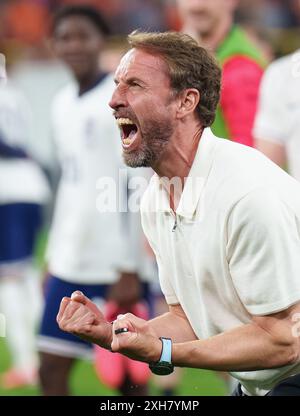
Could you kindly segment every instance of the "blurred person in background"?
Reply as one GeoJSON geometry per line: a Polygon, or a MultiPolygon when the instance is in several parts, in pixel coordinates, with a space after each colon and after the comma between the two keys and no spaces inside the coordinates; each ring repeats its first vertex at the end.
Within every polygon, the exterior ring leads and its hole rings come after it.
{"type": "MultiPolygon", "coordinates": [[[[35,331],[40,312],[41,300],[41,290],[33,259],[36,240],[41,225],[42,215],[42,205],[47,202],[49,195],[49,188],[43,172],[32,158],[27,145],[32,120],[27,102],[17,89],[1,81],[0,86],[0,311],[6,317],[7,325],[7,343],[11,356],[12,367],[1,376],[1,383],[4,388],[13,388],[36,383],[38,363],[35,345],[35,331]]],[[[1,74],[4,78],[4,60],[2,60],[1,74]]]]}
{"type": "Polygon", "coordinates": [[[10,80],[23,94],[30,106],[35,121],[28,138],[28,145],[31,153],[47,172],[52,179],[52,175],[57,168],[54,152],[51,146],[49,115],[51,102],[55,93],[70,80],[71,76],[67,70],[54,58],[47,42],[50,15],[49,10],[50,6],[54,6],[54,1],[20,0],[6,1],[0,2],[0,41],[5,51],[10,68],[10,80]]]}
{"type": "MultiPolygon", "coordinates": [[[[109,297],[109,303],[105,306],[107,314],[112,319],[125,308],[140,312],[143,301],[149,296],[148,283],[140,281],[136,257],[140,255],[141,250],[136,245],[133,217],[120,212],[117,207],[115,212],[98,212],[96,208],[97,194],[97,181],[105,177],[117,184],[120,167],[125,167],[122,161],[119,134],[108,103],[114,89],[113,76],[99,70],[99,60],[109,29],[102,16],[94,9],[89,6],[68,6],[58,11],[53,20],[53,44],[56,54],[72,71],[74,80],[59,92],[54,101],[52,115],[53,135],[62,170],[47,251],[47,258],[49,275],[45,287],[45,307],[38,340],[41,361],[40,376],[42,390],[44,395],[69,395],[68,381],[70,373],[77,358],[92,358],[92,345],[60,330],[56,322],[56,316],[61,297],[72,292],[78,287],[102,306],[109,297]]],[[[130,370],[118,379],[119,385],[115,385],[123,395],[147,394],[146,384],[149,376],[149,370],[146,365],[131,361],[130,370]]],[[[110,371],[105,380],[112,383],[117,379],[112,380],[109,376],[119,374],[122,369],[113,367],[106,369],[105,364],[110,360],[110,356],[100,357],[101,362],[97,361],[97,372],[110,371]]],[[[144,317],[145,308],[141,309],[144,317]]]]}
{"type": "Polygon", "coordinates": [[[279,59],[271,64],[265,72],[261,85],[259,103],[253,133],[256,139],[255,142],[256,147],[282,168],[288,168],[289,173],[300,181],[300,137],[299,133],[300,125],[300,49],[294,53],[279,59]]]}
{"type": "Polygon", "coordinates": [[[253,146],[252,129],[257,105],[258,91],[265,64],[262,51],[251,41],[242,28],[234,24],[234,14],[239,2],[238,0],[177,0],[178,8],[182,21],[182,31],[192,36],[203,46],[214,52],[222,68],[222,87],[221,98],[215,121],[212,127],[213,133],[220,137],[224,137],[249,146],[253,146]]]}

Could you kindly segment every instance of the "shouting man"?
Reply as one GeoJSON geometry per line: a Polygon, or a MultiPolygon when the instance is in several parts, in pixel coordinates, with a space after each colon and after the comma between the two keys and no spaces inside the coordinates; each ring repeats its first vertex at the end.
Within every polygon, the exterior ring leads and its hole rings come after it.
{"type": "Polygon", "coordinates": [[[150,321],[140,319],[131,314],[120,315],[113,324],[106,322],[102,314],[92,302],[78,290],[69,298],[63,298],[57,318],[60,328],[115,352],[120,352],[132,358],[149,363],[155,374],[170,374],[175,366],[228,371],[241,382],[233,395],[300,395],[300,348],[297,319],[300,311],[300,184],[255,149],[215,137],[208,127],[213,123],[220,93],[220,70],[213,58],[188,35],[173,33],[134,33],[129,36],[131,49],[123,58],[115,74],[116,87],[110,103],[121,130],[124,158],[129,167],[151,166],[155,173],[142,201],[141,212],[144,231],[156,255],[159,269],[161,287],[169,306],[169,312],[150,321]]]}

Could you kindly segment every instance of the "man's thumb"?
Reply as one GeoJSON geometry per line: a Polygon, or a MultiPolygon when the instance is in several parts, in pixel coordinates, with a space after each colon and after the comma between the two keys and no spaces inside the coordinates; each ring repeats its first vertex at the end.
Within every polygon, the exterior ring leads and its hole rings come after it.
{"type": "Polygon", "coordinates": [[[88,299],[81,291],[77,290],[78,291],[73,292],[71,296],[71,299],[74,301],[80,302],[81,303],[86,304],[86,303],[88,299]]]}
{"type": "Polygon", "coordinates": [[[80,303],[86,306],[93,312],[94,312],[98,317],[100,312],[96,305],[87,297],[80,291],[78,290],[74,292],[73,292],[71,296],[71,298],[72,300],[80,303]]]}

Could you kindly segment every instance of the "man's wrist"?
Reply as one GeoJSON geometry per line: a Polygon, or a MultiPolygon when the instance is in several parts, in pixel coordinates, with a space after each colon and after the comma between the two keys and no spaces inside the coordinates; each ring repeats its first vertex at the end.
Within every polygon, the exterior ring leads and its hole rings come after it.
{"type": "Polygon", "coordinates": [[[107,350],[112,351],[111,348],[111,346],[113,338],[112,329],[113,331],[113,322],[107,322],[108,334],[106,338],[106,341],[100,344],[97,344],[101,347],[107,350]]]}
{"type": "Polygon", "coordinates": [[[152,349],[153,353],[152,357],[150,357],[148,361],[151,363],[157,362],[160,360],[162,353],[163,344],[160,338],[157,338],[156,341],[156,346],[152,349]]]}
{"type": "MultiPolygon", "coordinates": [[[[195,350],[194,342],[195,341],[190,342],[173,343],[172,348],[172,363],[177,367],[194,367],[195,359],[196,355],[198,360],[200,360],[200,358],[199,349],[195,350]]],[[[201,354],[201,363],[203,358],[202,355],[204,354],[201,354]]],[[[200,340],[199,340],[195,342],[200,342],[200,340]]],[[[198,367],[201,368],[203,367],[198,367]]]]}
{"type": "Polygon", "coordinates": [[[172,363],[177,367],[184,367],[188,366],[189,359],[191,355],[191,351],[189,348],[187,353],[186,350],[186,343],[173,343],[172,348],[172,363]]]}

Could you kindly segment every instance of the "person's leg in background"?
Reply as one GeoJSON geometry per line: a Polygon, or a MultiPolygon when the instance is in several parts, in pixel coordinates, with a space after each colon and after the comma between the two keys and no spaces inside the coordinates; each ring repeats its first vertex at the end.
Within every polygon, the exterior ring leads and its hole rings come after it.
{"type": "Polygon", "coordinates": [[[5,277],[0,278],[0,311],[5,316],[6,322],[6,340],[11,356],[12,368],[1,376],[1,384],[6,388],[12,388],[28,384],[36,383],[37,380],[36,373],[38,363],[34,345],[34,329],[31,324],[32,322],[27,313],[30,306],[30,300],[25,296],[22,276],[13,275],[13,272],[5,277]]]}
{"type": "MultiPolygon", "coordinates": [[[[150,372],[147,364],[128,359],[127,362],[127,373],[124,381],[122,385],[119,390],[123,396],[149,396],[149,391],[148,384],[150,377],[150,372]]],[[[142,285],[142,290],[141,297],[140,301],[135,304],[131,306],[130,310],[128,311],[141,318],[147,320],[151,317],[152,303],[152,296],[151,289],[149,284],[144,282],[142,285]]]]}
{"type": "MultiPolygon", "coordinates": [[[[150,371],[147,364],[132,360],[120,354],[110,352],[99,347],[95,346],[94,362],[96,373],[100,380],[108,387],[116,390],[124,396],[146,396],[149,394],[148,389],[148,384],[150,377],[150,371]]],[[[142,319],[148,320],[151,316],[151,302],[152,302],[149,284],[144,282],[141,286],[140,300],[122,307],[116,300],[107,300],[104,305],[97,305],[102,311],[107,321],[111,322],[117,319],[118,315],[130,312],[142,319]]],[[[109,287],[111,291],[112,286],[109,287]]]]}
{"type": "Polygon", "coordinates": [[[71,371],[76,360],[74,358],[64,357],[57,354],[52,354],[40,352],[40,368],[39,372],[41,389],[44,396],[70,396],[69,385],[69,379],[71,371]]]}
{"type": "MultiPolygon", "coordinates": [[[[24,274],[23,284],[24,288],[24,293],[26,293],[26,297],[31,300],[27,308],[27,317],[29,324],[34,329],[35,335],[38,328],[38,326],[41,316],[43,305],[42,283],[41,272],[34,262],[30,262],[27,267],[24,274]]],[[[34,348],[36,348],[35,343],[36,345],[35,336],[34,339],[34,348]]]]}
{"type": "Polygon", "coordinates": [[[0,311],[6,318],[6,340],[11,356],[12,365],[10,370],[2,375],[1,382],[4,388],[12,388],[37,382],[37,369],[38,361],[35,349],[35,340],[34,336],[37,310],[32,306],[40,303],[41,292],[38,287],[38,276],[29,275],[32,271],[34,244],[41,221],[40,206],[35,204],[8,204],[0,206],[0,311]]]}

